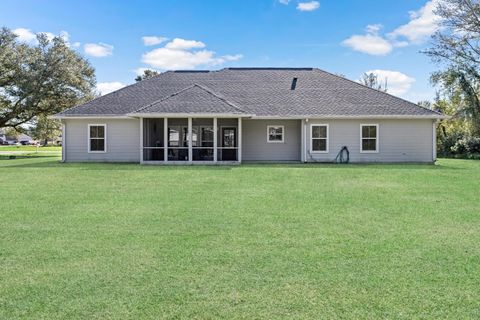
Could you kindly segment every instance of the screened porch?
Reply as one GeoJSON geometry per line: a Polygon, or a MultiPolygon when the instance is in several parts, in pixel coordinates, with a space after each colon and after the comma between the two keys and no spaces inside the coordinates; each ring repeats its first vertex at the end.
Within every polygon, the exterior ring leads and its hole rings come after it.
{"type": "Polygon", "coordinates": [[[140,118],[141,138],[141,162],[155,164],[183,164],[236,163],[241,162],[241,118],[140,118]]]}

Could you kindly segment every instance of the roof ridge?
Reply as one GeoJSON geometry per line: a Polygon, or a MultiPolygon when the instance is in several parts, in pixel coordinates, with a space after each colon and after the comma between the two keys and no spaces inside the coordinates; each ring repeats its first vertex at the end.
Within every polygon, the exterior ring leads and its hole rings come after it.
{"type": "Polygon", "coordinates": [[[155,101],[134,111],[133,113],[137,113],[154,105],[158,103],[162,102],[180,94],[195,87],[197,87],[218,99],[232,107],[244,113],[246,113],[246,111],[242,109],[235,104],[231,102],[225,98],[216,93],[211,89],[205,86],[201,85],[197,83],[193,83],[195,84],[186,87],[169,95],[155,101]]]}
{"type": "Polygon", "coordinates": [[[193,84],[171,94],[167,96],[161,98],[134,111],[132,112],[135,113],[136,113],[149,107],[152,106],[157,103],[161,102],[179,94],[196,86],[193,84]]]}
{"type": "Polygon", "coordinates": [[[319,71],[330,75],[336,77],[353,83],[360,87],[369,89],[387,96],[392,97],[396,99],[407,103],[419,108],[424,109],[438,115],[443,115],[443,114],[434,110],[426,108],[417,104],[407,100],[391,94],[387,92],[379,90],[363,85],[360,83],[350,79],[332,73],[319,68],[314,68],[319,71]]]}
{"type": "Polygon", "coordinates": [[[241,108],[234,103],[230,101],[224,97],[220,95],[208,87],[197,83],[195,83],[194,86],[197,86],[208,93],[219,99],[223,101],[229,105],[237,109],[242,112],[246,113],[246,111],[241,108]]]}
{"type": "Polygon", "coordinates": [[[228,67],[223,69],[219,71],[226,70],[239,71],[243,70],[248,71],[254,71],[258,70],[275,71],[312,71],[315,69],[312,67],[228,67]]]}

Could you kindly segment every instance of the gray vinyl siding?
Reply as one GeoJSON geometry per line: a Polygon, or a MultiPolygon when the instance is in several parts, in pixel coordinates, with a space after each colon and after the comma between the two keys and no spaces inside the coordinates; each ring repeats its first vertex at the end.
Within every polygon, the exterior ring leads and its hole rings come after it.
{"type": "Polygon", "coordinates": [[[65,161],[70,162],[90,161],[109,162],[140,162],[140,124],[138,119],[69,119],[64,121],[65,125],[65,161]],[[106,153],[88,153],[88,124],[106,124],[107,139],[106,144],[106,153]]]}
{"type": "Polygon", "coordinates": [[[306,126],[306,162],[323,161],[328,162],[333,161],[340,150],[343,146],[347,146],[350,152],[350,158],[351,162],[433,162],[433,120],[416,120],[414,119],[402,120],[321,120],[310,119],[306,126]],[[360,153],[360,124],[378,124],[379,128],[379,148],[378,153],[360,153]],[[310,153],[311,145],[311,124],[329,124],[329,153],[310,153]]]}
{"type": "MultiPolygon", "coordinates": [[[[347,146],[350,152],[350,162],[433,162],[433,120],[424,119],[392,120],[324,120],[310,119],[305,125],[306,149],[305,161],[310,162],[332,162],[343,145],[347,146]],[[378,153],[360,153],[360,124],[379,124],[379,148],[378,153]],[[311,124],[329,124],[329,153],[310,153],[311,138],[311,124]]],[[[69,162],[88,161],[111,162],[140,162],[140,125],[138,119],[69,119],[64,121],[65,127],[65,161],[69,162]],[[107,130],[107,153],[88,153],[88,124],[106,124],[107,130]]],[[[302,120],[265,120],[243,119],[242,124],[242,160],[247,161],[300,161],[302,153],[302,120]],[[267,125],[282,125],[285,129],[283,143],[267,143],[267,125]]],[[[237,126],[238,119],[218,119],[218,126],[237,126]]]]}
{"type": "Polygon", "coordinates": [[[301,153],[301,120],[242,120],[242,159],[245,161],[300,161],[301,153]],[[267,125],[280,125],[284,126],[284,143],[267,143],[267,125]]]}

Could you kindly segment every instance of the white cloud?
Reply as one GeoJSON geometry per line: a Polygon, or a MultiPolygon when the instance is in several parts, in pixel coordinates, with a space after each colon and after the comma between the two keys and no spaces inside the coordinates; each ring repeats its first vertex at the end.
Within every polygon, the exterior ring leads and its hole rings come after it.
{"type": "Polygon", "coordinates": [[[367,33],[374,34],[378,34],[378,33],[383,27],[383,25],[379,24],[375,24],[371,25],[367,25],[366,30],[367,33]]]}
{"type": "Polygon", "coordinates": [[[410,42],[416,44],[420,44],[426,41],[439,27],[440,17],[435,14],[435,10],[440,0],[431,0],[424,5],[419,11],[410,11],[410,21],[406,24],[399,27],[389,34],[389,37],[396,38],[401,37],[405,38],[410,42]]]}
{"type": "Polygon", "coordinates": [[[214,52],[206,50],[193,52],[181,50],[174,50],[166,48],[160,48],[151,51],[144,54],[142,61],[151,66],[162,69],[192,69],[200,65],[212,64],[214,52]]]}
{"type": "Polygon", "coordinates": [[[290,1],[291,0],[278,0],[281,4],[288,5],[290,1]]]}
{"type": "Polygon", "coordinates": [[[81,46],[81,43],[79,42],[75,42],[71,45],[76,48],[77,48],[81,46]]]}
{"type": "Polygon", "coordinates": [[[62,30],[64,31],[61,31],[59,35],[65,42],[69,44],[70,34],[66,31],[62,30]]]}
{"type": "Polygon", "coordinates": [[[18,40],[29,43],[36,42],[36,34],[31,31],[29,30],[31,29],[22,28],[18,28],[13,30],[13,33],[17,35],[18,39],[18,40]]]}
{"type": "Polygon", "coordinates": [[[202,42],[193,40],[187,40],[179,38],[175,38],[170,42],[165,45],[165,48],[175,50],[188,50],[196,48],[204,48],[205,46],[206,45],[202,42]]]}
{"type": "Polygon", "coordinates": [[[373,73],[378,76],[378,81],[381,83],[387,82],[388,93],[393,95],[400,96],[405,95],[410,89],[415,79],[397,71],[385,70],[375,69],[377,70],[370,70],[365,72],[368,74],[373,73]]]}
{"type": "Polygon", "coordinates": [[[97,43],[99,44],[92,43],[88,43],[84,45],[84,50],[86,54],[95,57],[105,57],[113,54],[113,52],[114,46],[103,43],[97,43]]]}
{"type": "Polygon", "coordinates": [[[313,11],[319,8],[320,7],[320,3],[317,1],[311,1],[309,2],[302,2],[298,3],[297,8],[298,10],[303,11],[313,11]]]}
{"type": "Polygon", "coordinates": [[[373,55],[385,55],[390,53],[393,49],[393,45],[388,41],[382,37],[377,34],[383,26],[379,24],[369,25],[366,28],[366,35],[354,35],[347,39],[342,42],[345,45],[356,51],[373,55]]]}
{"type": "Polygon", "coordinates": [[[142,61],[152,67],[165,70],[166,69],[193,69],[199,66],[212,66],[222,64],[228,61],[235,61],[242,58],[241,54],[232,55],[216,56],[214,51],[204,49],[206,45],[202,42],[199,41],[176,38],[164,46],[145,53],[142,57],[142,61]],[[201,49],[203,50],[194,50],[196,49],[201,49]]]}
{"type": "Polygon", "coordinates": [[[142,40],[145,46],[148,46],[157,45],[167,40],[168,40],[168,38],[159,36],[144,36],[143,35],[142,40]]]}
{"type": "MultiPolygon", "coordinates": [[[[24,28],[18,28],[13,30],[13,34],[14,33],[18,36],[18,40],[24,42],[31,44],[36,44],[38,43],[36,33],[32,32],[30,29],[24,28]]],[[[69,33],[67,31],[61,30],[58,36],[62,38],[65,42],[67,46],[71,46],[70,45],[69,41],[70,37],[69,33]]],[[[38,32],[38,34],[44,34],[50,42],[56,36],[54,33],[50,32],[38,32]]]]}
{"type": "Polygon", "coordinates": [[[410,12],[410,21],[406,24],[402,25],[386,35],[386,38],[378,34],[383,25],[377,24],[366,26],[366,35],[354,35],[343,41],[343,44],[357,51],[373,55],[384,55],[388,54],[395,48],[405,47],[412,44],[420,44],[426,41],[439,27],[440,18],[434,12],[440,0],[430,0],[420,10],[410,12]]]}
{"type": "Polygon", "coordinates": [[[353,50],[373,55],[385,55],[389,54],[392,50],[392,45],[388,41],[377,35],[365,34],[367,35],[355,35],[343,41],[343,44],[353,49],[353,50]]]}
{"type": "Polygon", "coordinates": [[[104,95],[122,88],[126,86],[126,85],[120,82],[104,82],[102,83],[98,83],[97,86],[97,90],[101,93],[99,94],[104,95]]]}

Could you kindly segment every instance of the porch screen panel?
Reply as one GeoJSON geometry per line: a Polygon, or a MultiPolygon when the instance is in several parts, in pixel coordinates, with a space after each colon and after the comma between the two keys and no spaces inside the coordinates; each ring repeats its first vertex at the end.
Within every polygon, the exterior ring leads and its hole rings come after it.
{"type": "Polygon", "coordinates": [[[164,122],[163,118],[156,118],[148,119],[143,119],[144,122],[143,125],[144,130],[143,135],[143,144],[144,161],[163,161],[164,159],[164,122]]]}
{"type": "Polygon", "coordinates": [[[214,130],[213,125],[213,119],[192,119],[192,137],[193,161],[213,161],[214,156],[213,155],[214,150],[213,141],[213,134],[214,130]]]}
{"type": "Polygon", "coordinates": [[[188,161],[188,119],[173,119],[168,119],[168,161],[188,161]]]}

